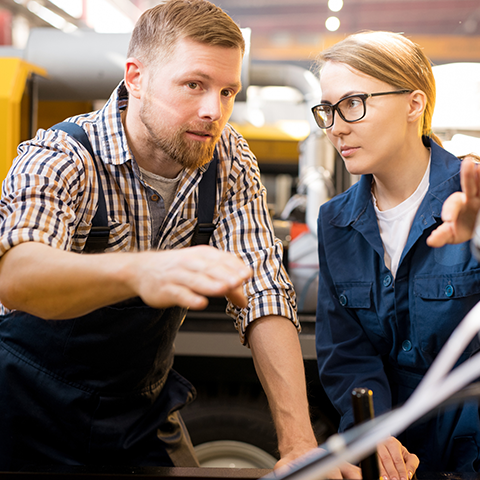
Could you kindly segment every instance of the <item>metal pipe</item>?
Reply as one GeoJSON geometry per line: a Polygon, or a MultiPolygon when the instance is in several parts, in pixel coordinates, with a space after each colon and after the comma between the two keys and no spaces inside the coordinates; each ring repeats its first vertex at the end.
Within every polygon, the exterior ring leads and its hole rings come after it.
{"type": "Polygon", "coordinates": [[[38,65],[46,69],[49,77],[39,82],[39,98],[43,100],[90,100],[107,99],[115,87],[123,77],[126,55],[130,34],[101,34],[88,30],[78,30],[72,33],[67,33],[53,29],[32,29],[24,53],[24,59],[31,63],[38,65]]]}

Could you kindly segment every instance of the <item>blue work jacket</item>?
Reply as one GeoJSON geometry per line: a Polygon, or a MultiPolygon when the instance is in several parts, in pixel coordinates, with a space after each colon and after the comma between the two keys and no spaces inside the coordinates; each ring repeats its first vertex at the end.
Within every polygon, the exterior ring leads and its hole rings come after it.
{"type": "MultiPolygon", "coordinates": [[[[430,187],[415,216],[395,279],[384,263],[384,250],[372,201],[371,189],[372,175],[363,175],[359,182],[321,207],[318,223],[320,273],[316,329],[316,341],[320,379],[329,397],[341,416],[340,432],[354,424],[351,400],[353,387],[366,387],[373,391],[375,414],[380,414],[405,401],[416,387],[451,333],[467,313],[480,299],[480,267],[470,251],[469,242],[435,249],[427,246],[426,239],[434,228],[440,225],[442,204],[451,193],[460,190],[460,161],[427,137],[423,141],[431,150],[430,187]]],[[[426,469],[431,471],[448,470],[462,471],[477,470],[480,431],[477,404],[470,402],[417,427],[416,431],[409,429],[402,440],[411,451],[419,456],[426,469]],[[458,448],[470,451],[465,454],[458,453],[458,448]],[[459,448],[459,439],[466,439],[459,448]]],[[[479,340],[475,337],[459,361],[463,361],[480,348],[479,340]]]]}

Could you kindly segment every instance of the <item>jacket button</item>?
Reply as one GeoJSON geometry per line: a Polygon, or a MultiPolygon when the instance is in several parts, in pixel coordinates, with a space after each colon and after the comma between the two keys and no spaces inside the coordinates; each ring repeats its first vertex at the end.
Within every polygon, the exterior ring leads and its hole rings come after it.
{"type": "Polygon", "coordinates": [[[156,194],[152,194],[150,198],[153,202],[158,202],[160,197],[158,197],[160,196],[156,194]]]}
{"type": "Polygon", "coordinates": [[[454,287],[451,285],[447,285],[445,288],[445,295],[448,297],[452,297],[454,293],[454,287]]]}
{"type": "Polygon", "coordinates": [[[392,282],[392,278],[391,275],[387,274],[384,278],[383,281],[383,285],[386,287],[390,286],[392,282]]]}
{"type": "Polygon", "coordinates": [[[341,294],[339,297],[339,301],[342,306],[346,306],[348,302],[348,300],[346,296],[347,295],[341,294]]]}
{"type": "Polygon", "coordinates": [[[406,352],[407,352],[411,351],[412,347],[412,345],[411,341],[407,340],[406,340],[402,342],[402,349],[406,352]]]}

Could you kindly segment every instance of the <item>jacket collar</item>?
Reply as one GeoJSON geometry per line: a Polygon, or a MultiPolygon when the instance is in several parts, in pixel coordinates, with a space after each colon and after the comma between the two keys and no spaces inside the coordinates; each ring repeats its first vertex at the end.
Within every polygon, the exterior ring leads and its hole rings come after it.
{"type": "MultiPolygon", "coordinates": [[[[459,180],[459,175],[460,161],[454,156],[443,149],[429,137],[423,137],[423,141],[426,147],[431,148],[431,166],[429,182],[429,189],[426,196],[418,210],[424,214],[429,216],[432,220],[440,217],[442,205],[446,198],[460,187],[459,180]]],[[[351,196],[350,201],[345,206],[331,222],[334,226],[341,227],[351,226],[356,227],[362,224],[365,218],[370,218],[370,213],[374,215],[374,211],[371,194],[372,175],[362,175],[358,183],[351,188],[351,196]]]]}
{"type": "MultiPolygon", "coordinates": [[[[443,149],[430,138],[424,137],[422,142],[431,149],[430,183],[428,192],[419,207],[414,220],[401,258],[400,263],[411,248],[422,235],[425,230],[436,224],[440,223],[441,209],[444,201],[452,193],[460,189],[459,173],[460,161],[455,157],[443,149]]],[[[349,201],[344,202],[344,208],[331,220],[331,224],[338,227],[350,227],[361,233],[379,255],[383,257],[383,246],[379,231],[371,195],[372,175],[363,175],[357,184],[352,187],[349,201]]]]}

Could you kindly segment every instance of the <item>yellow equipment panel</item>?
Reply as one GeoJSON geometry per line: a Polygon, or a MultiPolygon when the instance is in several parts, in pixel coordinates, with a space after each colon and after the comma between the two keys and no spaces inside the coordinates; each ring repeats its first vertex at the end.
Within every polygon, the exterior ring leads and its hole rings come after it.
{"type": "Polygon", "coordinates": [[[24,61],[19,58],[0,58],[0,183],[4,179],[16,154],[16,148],[22,139],[22,102],[25,96],[28,92],[28,81],[34,73],[41,76],[46,76],[47,72],[42,68],[24,61]]]}

